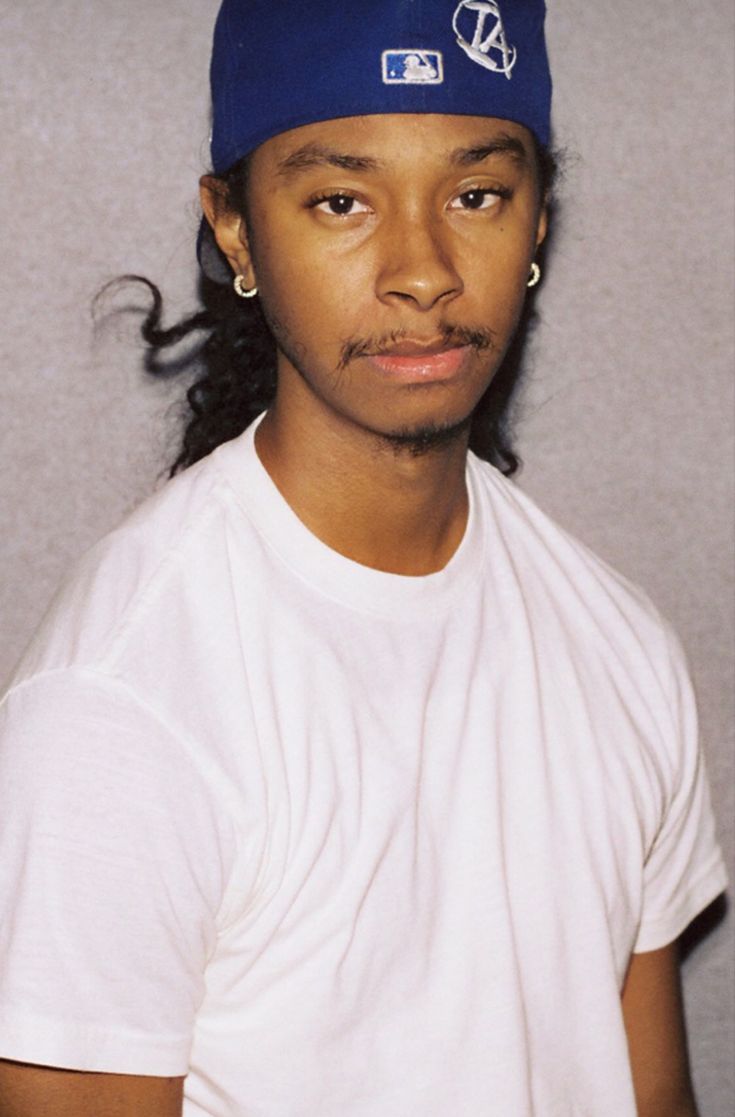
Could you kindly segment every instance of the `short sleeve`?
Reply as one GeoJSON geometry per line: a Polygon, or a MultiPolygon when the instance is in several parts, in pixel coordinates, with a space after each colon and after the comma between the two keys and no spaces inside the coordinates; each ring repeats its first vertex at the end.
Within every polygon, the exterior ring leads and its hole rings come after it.
{"type": "Polygon", "coordinates": [[[86,669],[56,671],[25,682],[6,696],[0,711],[0,1058],[80,1070],[168,1076],[187,1072],[195,1017],[204,993],[204,970],[216,940],[218,912],[232,864],[234,839],[193,759],[170,730],[121,683],[86,669]]]}
{"type": "Polygon", "coordinates": [[[671,655],[670,692],[664,736],[668,754],[673,759],[663,766],[669,789],[662,823],[645,863],[643,914],[634,952],[645,952],[660,948],[675,940],[698,913],[721,893],[728,883],[724,863],[716,838],[714,821],[703,755],[699,747],[696,705],[683,654],[675,638],[669,633],[671,655]]]}

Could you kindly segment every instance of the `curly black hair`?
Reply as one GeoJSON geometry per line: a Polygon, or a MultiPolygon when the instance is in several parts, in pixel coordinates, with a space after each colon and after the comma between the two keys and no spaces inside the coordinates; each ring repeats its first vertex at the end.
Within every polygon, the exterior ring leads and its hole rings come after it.
{"type": "MultiPolygon", "coordinates": [[[[175,370],[194,366],[196,375],[186,394],[187,405],[182,446],[169,471],[172,475],[201,459],[222,443],[239,435],[273,400],[276,389],[276,345],[257,298],[245,300],[238,297],[230,284],[220,284],[201,274],[200,282],[202,309],[169,328],[162,328],[163,299],[158,286],[141,276],[126,276],[121,279],[146,284],[153,300],[141,326],[141,334],[149,349],[146,361],[147,370],[154,375],[170,375],[171,369],[165,360],[165,352],[199,330],[206,334],[202,343],[190,350],[185,359],[176,361],[175,370]]],[[[520,379],[525,348],[536,317],[533,294],[526,299],[517,330],[501,365],[476,408],[471,421],[469,445],[474,452],[507,475],[513,475],[521,462],[512,447],[512,405],[520,379]]],[[[220,178],[226,203],[237,212],[245,214],[249,160],[246,156],[220,178]]],[[[559,162],[556,154],[536,143],[536,157],[541,190],[549,202],[559,162]]]]}

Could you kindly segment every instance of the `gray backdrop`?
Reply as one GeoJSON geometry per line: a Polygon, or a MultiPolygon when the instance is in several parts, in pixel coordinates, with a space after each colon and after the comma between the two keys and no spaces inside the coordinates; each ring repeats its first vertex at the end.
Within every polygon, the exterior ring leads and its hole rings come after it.
{"type": "MultiPolygon", "coordinates": [[[[519,481],[560,521],[646,590],[676,625],[692,662],[723,843],[733,864],[733,591],[732,587],[733,281],[733,14],[730,0],[619,0],[615,3],[550,0],[549,39],[555,77],[557,141],[571,150],[550,273],[540,298],[543,319],[519,437],[526,466],[519,481]]],[[[3,157],[1,290],[3,447],[0,498],[2,552],[0,677],[7,676],[68,564],[154,487],[175,443],[174,405],[182,386],[144,378],[132,317],[123,315],[92,334],[89,302],[103,281],[129,270],[146,274],[165,287],[170,321],[193,305],[197,176],[206,168],[208,43],[216,2],[65,0],[0,1],[3,157]]],[[[726,917],[692,952],[685,966],[685,987],[695,1076],[704,1117],[731,1117],[733,1102],[733,922],[726,917]]]]}

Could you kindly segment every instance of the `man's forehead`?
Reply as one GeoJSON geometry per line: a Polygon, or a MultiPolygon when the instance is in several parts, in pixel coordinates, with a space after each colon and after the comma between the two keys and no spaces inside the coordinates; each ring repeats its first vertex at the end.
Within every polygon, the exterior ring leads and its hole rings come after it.
{"type": "Polygon", "coordinates": [[[374,114],[312,123],[282,133],[266,142],[261,149],[269,164],[281,174],[289,174],[320,165],[340,166],[348,170],[376,171],[387,166],[408,149],[449,164],[464,165],[495,155],[527,162],[533,151],[533,139],[526,128],[511,121],[488,117],[429,114],[374,114]]]}

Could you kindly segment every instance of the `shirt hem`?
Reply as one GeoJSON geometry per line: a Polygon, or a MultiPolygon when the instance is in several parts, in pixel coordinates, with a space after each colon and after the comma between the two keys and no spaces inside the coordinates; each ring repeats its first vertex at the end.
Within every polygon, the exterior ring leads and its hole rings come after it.
{"type": "Polygon", "coordinates": [[[190,1041],[116,1030],[112,1031],[100,1027],[76,1024],[67,1020],[56,1020],[0,1009],[0,1058],[42,1066],[79,1071],[167,1077],[185,1076],[189,1070],[190,1041]]]}
{"type": "Polygon", "coordinates": [[[642,924],[633,949],[634,953],[650,952],[668,945],[679,937],[697,915],[701,912],[726,889],[728,882],[727,872],[722,858],[718,857],[714,865],[698,879],[685,898],[670,914],[648,920],[642,924]]]}

